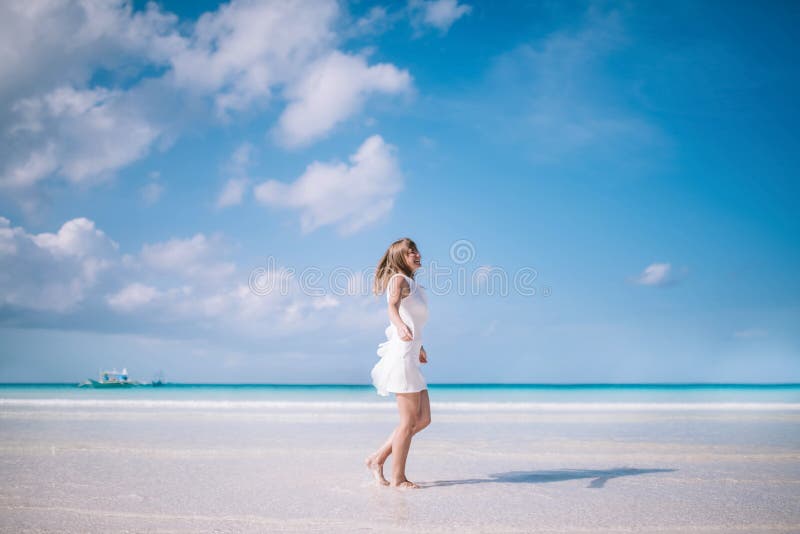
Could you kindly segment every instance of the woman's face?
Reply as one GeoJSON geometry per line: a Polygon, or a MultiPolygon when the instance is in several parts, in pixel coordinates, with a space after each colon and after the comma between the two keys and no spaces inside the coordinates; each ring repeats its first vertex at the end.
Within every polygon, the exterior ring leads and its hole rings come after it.
{"type": "Polygon", "coordinates": [[[406,263],[413,273],[414,272],[421,267],[421,255],[417,250],[412,248],[406,251],[405,256],[406,263]]]}

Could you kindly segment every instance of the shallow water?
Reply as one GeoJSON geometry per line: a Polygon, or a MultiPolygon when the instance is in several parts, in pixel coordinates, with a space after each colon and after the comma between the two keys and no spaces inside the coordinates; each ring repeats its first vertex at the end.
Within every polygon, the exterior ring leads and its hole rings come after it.
{"type": "MultiPolygon", "coordinates": [[[[673,403],[717,402],[736,403],[768,402],[781,403],[800,403],[800,384],[572,384],[430,384],[429,389],[430,399],[442,402],[466,402],[591,403],[621,402],[634,403],[666,402],[673,403]]],[[[0,398],[169,400],[284,401],[361,402],[392,402],[392,398],[377,397],[374,387],[363,385],[289,385],[255,384],[238,385],[224,384],[170,384],[160,387],[139,387],[116,389],[78,388],[76,384],[0,384],[0,398]]]]}
{"type": "Polygon", "coordinates": [[[630,530],[668,532],[800,532],[800,414],[793,394],[729,392],[712,400],[703,393],[681,398],[627,396],[622,400],[574,395],[565,403],[526,390],[525,396],[464,397],[466,391],[431,391],[433,423],[413,439],[406,475],[423,487],[417,491],[377,487],[361,462],[390,434],[397,418],[392,400],[360,397],[375,391],[276,392],[275,388],[166,388],[162,390],[76,391],[62,388],[4,388],[0,400],[0,463],[4,480],[0,494],[0,529],[7,532],[58,530],[70,532],[141,531],[398,531],[621,532],[630,530]]]}

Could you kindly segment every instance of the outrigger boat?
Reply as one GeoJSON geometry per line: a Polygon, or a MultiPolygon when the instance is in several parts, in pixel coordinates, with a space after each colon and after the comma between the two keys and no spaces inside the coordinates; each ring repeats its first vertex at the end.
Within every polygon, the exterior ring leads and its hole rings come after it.
{"type": "Polygon", "coordinates": [[[108,388],[130,387],[142,385],[139,382],[129,379],[127,369],[123,368],[122,372],[118,372],[115,368],[113,371],[101,371],[100,373],[99,380],[90,379],[79,384],[79,387],[108,388]]]}
{"type": "Polygon", "coordinates": [[[159,374],[152,380],[150,385],[154,387],[158,387],[163,386],[165,385],[165,381],[163,376],[163,372],[159,372],[159,374]]]}

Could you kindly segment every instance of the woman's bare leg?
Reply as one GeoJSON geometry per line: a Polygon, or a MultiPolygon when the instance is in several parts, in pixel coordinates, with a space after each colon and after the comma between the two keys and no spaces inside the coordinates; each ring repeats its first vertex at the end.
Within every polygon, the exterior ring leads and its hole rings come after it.
{"type": "Polygon", "coordinates": [[[392,469],[391,485],[397,487],[418,487],[406,478],[405,471],[406,462],[413,435],[420,404],[420,392],[412,393],[397,393],[396,396],[400,419],[398,426],[395,430],[392,445],[392,450],[394,454],[392,469]]]}
{"type": "MultiPolygon", "coordinates": [[[[431,415],[428,389],[420,391],[420,405],[414,428],[414,435],[428,426],[431,421],[431,415]]],[[[392,452],[392,445],[394,438],[395,432],[394,429],[387,440],[371,457],[376,463],[383,465],[386,460],[392,452]]]]}
{"type": "MultiPolygon", "coordinates": [[[[370,469],[378,482],[385,485],[389,485],[383,474],[383,465],[391,453],[394,439],[397,429],[394,429],[384,444],[374,453],[368,457],[365,461],[366,466],[370,469]]],[[[431,420],[430,404],[428,391],[427,389],[420,392],[420,399],[419,408],[412,436],[425,428],[430,424],[431,420]]]]}
{"type": "Polygon", "coordinates": [[[375,462],[371,456],[370,456],[365,459],[365,463],[366,467],[370,470],[373,476],[378,483],[384,485],[389,485],[389,481],[385,477],[383,473],[383,465],[375,462]]]}

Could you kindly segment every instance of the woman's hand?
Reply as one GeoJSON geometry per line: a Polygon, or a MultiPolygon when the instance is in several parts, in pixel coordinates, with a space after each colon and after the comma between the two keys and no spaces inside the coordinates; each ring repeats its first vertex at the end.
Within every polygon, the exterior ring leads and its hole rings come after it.
{"type": "Polygon", "coordinates": [[[413,339],[413,335],[410,329],[405,323],[401,322],[400,326],[397,330],[401,340],[406,341],[410,341],[413,339]]]}
{"type": "Polygon", "coordinates": [[[423,346],[420,349],[419,359],[420,363],[427,363],[427,354],[423,346]]]}

